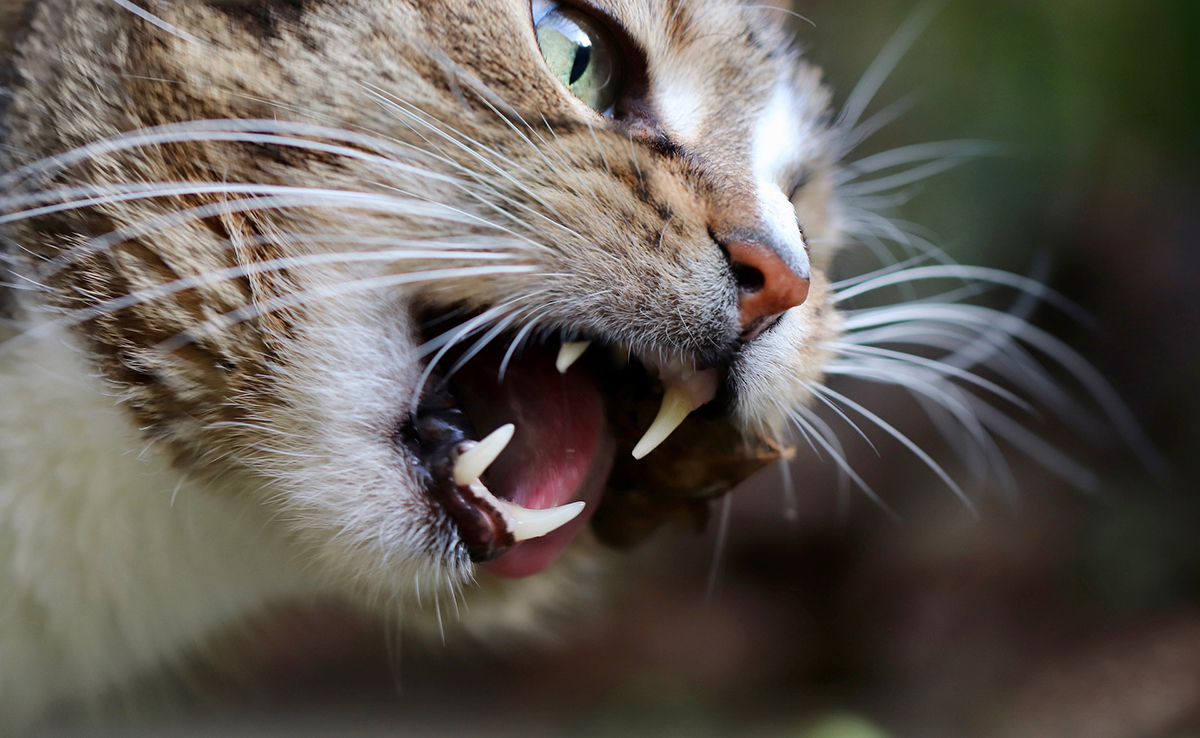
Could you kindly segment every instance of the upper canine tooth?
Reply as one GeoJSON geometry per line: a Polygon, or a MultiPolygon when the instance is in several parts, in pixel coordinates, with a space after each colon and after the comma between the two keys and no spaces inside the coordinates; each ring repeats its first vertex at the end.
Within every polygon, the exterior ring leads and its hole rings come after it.
{"type": "Polygon", "coordinates": [[[657,447],[680,425],[690,412],[714,399],[719,387],[719,377],[716,370],[710,368],[699,371],[687,371],[684,379],[664,379],[665,389],[662,405],[654,421],[633,450],[634,458],[641,459],[657,447]]]}
{"type": "Polygon", "coordinates": [[[692,400],[693,408],[697,408],[713,400],[718,392],[720,380],[716,370],[711,368],[698,371],[692,370],[686,373],[682,382],[682,386],[692,400]]]}
{"type": "Polygon", "coordinates": [[[643,458],[668,438],[671,434],[696,407],[690,395],[681,385],[669,384],[665,389],[662,404],[654,421],[633,449],[632,454],[635,459],[643,458]]]}
{"type": "Polygon", "coordinates": [[[504,450],[514,435],[515,427],[512,423],[501,426],[479,442],[466,446],[455,461],[453,476],[455,483],[461,486],[466,486],[477,480],[504,450]]]}
{"type": "Polygon", "coordinates": [[[571,342],[562,344],[556,360],[556,367],[559,373],[564,373],[580,358],[590,345],[591,341],[582,341],[578,342],[571,342]]]}
{"type": "Polygon", "coordinates": [[[584,509],[586,503],[579,501],[548,509],[531,509],[522,507],[500,498],[495,499],[509,523],[509,530],[516,542],[541,537],[563,526],[578,516],[584,509]]]}

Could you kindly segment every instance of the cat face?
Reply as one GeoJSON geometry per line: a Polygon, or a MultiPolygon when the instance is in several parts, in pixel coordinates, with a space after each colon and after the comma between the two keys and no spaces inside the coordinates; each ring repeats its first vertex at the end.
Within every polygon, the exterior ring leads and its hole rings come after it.
{"type": "Polygon", "coordinates": [[[549,568],[579,533],[609,487],[653,496],[660,485],[714,495],[745,475],[724,471],[722,454],[748,457],[778,436],[818,382],[838,323],[823,270],[838,232],[826,91],[764,9],[735,3],[633,0],[557,3],[522,0],[223,1],[152,4],[153,22],[110,3],[48,0],[35,20],[12,110],[15,147],[42,157],[76,149],[18,184],[27,193],[71,192],[71,205],[21,220],[15,235],[39,260],[28,267],[53,288],[53,303],[79,324],[97,361],[141,425],[193,473],[213,478],[227,494],[256,495],[325,576],[370,597],[405,595],[422,576],[454,585],[476,575],[521,578],[549,568]]]}

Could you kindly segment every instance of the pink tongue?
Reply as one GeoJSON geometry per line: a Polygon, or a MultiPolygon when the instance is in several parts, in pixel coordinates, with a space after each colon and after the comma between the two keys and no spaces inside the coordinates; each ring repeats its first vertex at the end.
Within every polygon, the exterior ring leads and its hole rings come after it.
{"type": "Polygon", "coordinates": [[[594,511],[613,458],[612,444],[606,437],[603,405],[599,392],[586,370],[578,366],[561,375],[554,366],[554,353],[544,349],[534,349],[510,365],[502,384],[497,382],[498,356],[470,362],[454,377],[466,409],[481,437],[503,423],[515,423],[516,429],[513,441],[482,479],[493,493],[526,508],[541,509],[559,506],[575,500],[588,502],[584,512],[569,524],[541,538],[521,542],[501,556],[483,566],[488,572],[501,577],[524,577],[540,572],[557,558],[594,511]]]}

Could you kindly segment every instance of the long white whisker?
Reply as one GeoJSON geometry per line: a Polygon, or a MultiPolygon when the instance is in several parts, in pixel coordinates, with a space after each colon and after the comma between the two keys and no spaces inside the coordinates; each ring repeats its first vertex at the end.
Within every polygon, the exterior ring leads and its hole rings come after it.
{"type": "Polygon", "coordinates": [[[865,175],[878,173],[898,166],[923,162],[935,163],[948,159],[967,159],[1004,153],[1008,148],[992,142],[967,139],[928,142],[904,146],[868,156],[844,165],[836,173],[835,179],[841,191],[865,175]]]}
{"type": "MultiPolygon", "coordinates": [[[[228,195],[250,195],[261,196],[339,192],[368,195],[372,193],[251,183],[164,181],[160,182],[81,187],[38,192],[34,195],[13,199],[29,201],[40,200],[54,203],[10,212],[0,217],[0,225],[100,205],[110,205],[133,201],[213,194],[228,195]]],[[[11,204],[0,198],[0,208],[11,204]]]]}
{"type": "Polygon", "coordinates": [[[763,10],[779,12],[789,16],[795,18],[816,28],[816,23],[811,19],[792,10],[775,5],[765,5],[757,4],[755,5],[745,5],[737,6],[741,9],[752,10],[763,10]]]}
{"type": "MultiPolygon", "coordinates": [[[[961,368],[938,361],[902,352],[868,346],[857,346],[836,342],[826,345],[831,349],[846,355],[860,355],[880,357],[892,361],[920,366],[941,375],[954,377],[983,389],[1004,399],[1031,414],[1035,412],[1033,407],[1027,402],[1010,391],[988,380],[961,368]]],[[[833,366],[838,367],[838,363],[834,361],[833,366]]]]}
{"type": "Polygon", "coordinates": [[[839,192],[850,198],[889,192],[893,190],[915,184],[958,167],[969,159],[964,156],[946,156],[926,164],[913,167],[895,174],[864,181],[857,181],[840,185],[839,192]]]}
{"type": "Polygon", "coordinates": [[[537,267],[530,265],[496,265],[484,267],[466,267],[439,269],[353,280],[335,285],[310,289],[271,299],[255,305],[235,310],[204,322],[186,332],[158,344],[155,348],[169,352],[191,341],[189,335],[221,329],[274,312],[303,304],[312,300],[329,298],[365,291],[385,289],[425,282],[502,274],[529,274],[537,271],[537,267]]]}
{"type": "MultiPolygon", "coordinates": [[[[0,209],[11,209],[49,201],[56,204],[10,212],[0,217],[0,224],[98,205],[105,205],[128,201],[209,194],[276,194],[296,191],[301,188],[248,183],[165,181],[166,182],[136,183],[68,188],[35,192],[31,194],[0,199],[0,209]]],[[[411,168],[412,172],[433,179],[444,181],[461,190],[470,198],[509,219],[524,225],[515,215],[500,207],[469,187],[451,178],[418,168],[411,168]]],[[[542,218],[547,217],[489,188],[492,195],[542,218]]],[[[407,166],[374,156],[371,161],[382,162],[392,168],[407,166]]],[[[382,188],[395,191],[400,189],[382,183],[375,183],[382,188]]],[[[414,196],[405,192],[411,199],[429,202],[429,198],[414,196]]],[[[341,147],[323,147],[327,149],[337,149],[341,147]]],[[[345,151],[362,154],[351,149],[345,151]]]]}
{"type": "MultiPolygon", "coordinates": [[[[910,389],[909,393],[920,406],[944,440],[953,448],[975,478],[982,480],[988,477],[989,470],[994,473],[1009,502],[1016,502],[1017,485],[1002,451],[985,428],[983,435],[987,442],[983,444],[979,443],[975,432],[963,434],[961,420],[956,413],[946,408],[940,402],[910,389]]],[[[964,393],[954,393],[962,396],[962,401],[971,407],[971,415],[976,426],[982,425],[973,410],[978,401],[964,393]]]]}
{"type": "Polygon", "coordinates": [[[878,449],[862,429],[834,402],[822,394],[814,392],[813,395],[816,399],[834,412],[862,438],[879,457],[880,454],[878,449]]]}
{"type": "MultiPolygon", "coordinates": [[[[356,149],[274,134],[253,133],[242,130],[223,131],[230,126],[214,126],[223,130],[213,133],[206,130],[223,121],[206,121],[188,125],[165,126],[158,129],[149,129],[141,136],[115,137],[95,151],[88,151],[89,146],[45,163],[44,167],[71,165],[73,159],[124,148],[162,144],[180,141],[229,141],[277,145],[317,151],[378,165],[388,170],[448,183],[463,192],[469,197],[510,219],[515,219],[514,215],[490,202],[469,186],[451,177],[356,149]]],[[[163,182],[159,183],[133,183],[100,187],[68,188],[0,199],[0,208],[6,209],[90,195],[95,197],[46,208],[7,214],[0,223],[77,208],[134,199],[213,193],[234,194],[266,193],[279,190],[268,185],[232,185],[228,183],[163,182]]],[[[396,147],[374,137],[363,142],[362,137],[348,133],[342,136],[361,146],[369,144],[395,154],[396,147]]],[[[562,225],[483,184],[488,192],[555,225],[562,225]]],[[[331,136],[340,134],[341,130],[315,126],[296,126],[304,134],[331,136]]],[[[451,159],[438,159],[460,169],[451,159]]]]}
{"type": "Polygon", "coordinates": [[[799,503],[793,477],[791,471],[790,460],[782,455],[777,464],[780,471],[780,480],[783,497],[783,516],[785,520],[796,522],[799,517],[799,503]]]}
{"type": "MultiPolygon", "coordinates": [[[[397,98],[393,95],[372,85],[366,85],[368,89],[373,90],[378,98],[399,107],[398,112],[404,112],[442,137],[462,147],[469,153],[476,147],[486,150],[491,155],[499,157],[515,168],[519,168],[515,163],[462,132],[442,122],[435,125],[430,121],[428,116],[414,106],[397,98]],[[447,130],[453,131],[458,136],[470,142],[472,146],[466,146],[460,139],[448,134],[447,130]]],[[[540,157],[547,166],[553,168],[553,165],[543,152],[502,113],[487,99],[487,95],[480,94],[479,99],[540,157]]]]}
{"type": "MultiPolygon", "coordinates": [[[[510,158],[481,142],[457,128],[441,121],[435,121],[422,110],[373,85],[365,84],[369,96],[386,110],[397,116],[402,116],[407,127],[419,135],[425,142],[449,157],[444,149],[419,132],[412,124],[415,123],[486,166],[532,197],[534,193],[525,184],[496,164],[494,160],[500,161],[517,171],[527,174],[527,171],[510,158]]],[[[547,205],[539,200],[540,204],[547,205]]]]}
{"type": "MultiPolygon", "coordinates": [[[[526,305],[498,321],[495,326],[475,342],[456,362],[447,372],[446,379],[451,377],[496,338],[509,328],[513,323],[520,319],[531,310],[536,309],[537,306],[526,305]]],[[[522,296],[525,301],[533,299],[543,293],[539,291],[522,296]]]]}
{"type": "Polygon", "coordinates": [[[865,246],[884,268],[895,265],[897,261],[896,255],[875,232],[868,228],[860,226],[851,220],[846,225],[842,235],[850,242],[865,246]]]}
{"type": "MultiPolygon", "coordinates": [[[[822,447],[831,457],[840,470],[852,480],[868,497],[874,503],[892,519],[897,522],[901,521],[900,516],[878,496],[875,492],[850,465],[836,443],[836,436],[829,427],[807,408],[801,406],[794,409],[790,414],[792,420],[802,429],[806,431],[808,437],[822,447]],[[814,423],[821,425],[824,432],[818,431],[814,423]]],[[[814,389],[815,384],[808,389],[814,389]]]]}
{"type": "Polygon", "coordinates": [[[961,488],[945,470],[926,452],[919,446],[889,423],[860,404],[827,387],[812,384],[812,391],[824,393],[851,408],[901,443],[915,455],[945,483],[965,505],[973,516],[978,516],[978,512],[974,504],[961,488]]]}
{"type": "Polygon", "coordinates": [[[842,341],[852,345],[909,344],[951,352],[950,356],[937,359],[941,363],[965,369],[978,365],[985,366],[1033,398],[1039,406],[1047,407],[1079,431],[1094,436],[1103,425],[1101,421],[1073,400],[1025,349],[1009,335],[1003,344],[998,343],[975,364],[963,362],[950,364],[949,359],[959,355],[964,346],[971,346],[982,340],[973,329],[914,321],[844,336],[842,341]]]}
{"type": "Polygon", "coordinates": [[[479,77],[459,67],[460,72],[484,105],[488,107],[501,122],[505,123],[511,130],[528,143],[530,147],[552,171],[555,167],[543,151],[509,119],[509,115],[514,117],[532,134],[548,148],[553,148],[520,114],[516,109],[504,103],[505,111],[501,111],[497,103],[502,103],[502,98],[498,95],[479,77]]]}
{"type": "Polygon", "coordinates": [[[482,329],[490,322],[502,316],[525,297],[517,297],[496,305],[436,338],[425,342],[417,349],[416,358],[422,358],[436,351],[425,367],[417,383],[417,389],[413,395],[410,412],[415,415],[424,392],[424,388],[440,360],[459,342],[482,329]]]}
{"type": "Polygon", "coordinates": [[[196,44],[210,50],[216,50],[213,45],[166,22],[157,16],[136,5],[128,0],[110,0],[115,4],[134,15],[146,21],[152,25],[174,36],[191,43],[196,44]]]}
{"type": "Polygon", "coordinates": [[[251,197],[205,204],[152,217],[139,223],[94,238],[51,259],[37,269],[36,274],[41,278],[51,275],[79,258],[104,252],[121,243],[168,229],[212,217],[234,214],[302,207],[339,210],[361,210],[397,216],[428,218],[465,225],[489,227],[518,239],[529,240],[520,234],[469,213],[434,202],[405,200],[392,196],[307,188],[282,188],[285,194],[251,197]]]}
{"type": "Polygon", "coordinates": [[[0,189],[8,189],[20,182],[38,176],[47,176],[103,154],[173,143],[202,142],[239,142],[271,144],[322,151],[341,156],[365,156],[367,160],[398,165],[421,150],[379,137],[334,127],[270,119],[208,119],[166,124],[138,129],[99,140],[83,146],[21,166],[0,177],[0,189]],[[327,139],[399,157],[393,160],[356,149],[323,144],[310,138],[327,139]]]}
{"type": "Polygon", "coordinates": [[[1094,473],[1056,450],[1053,446],[1005,415],[985,403],[978,402],[973,409],[975,414],[985,426],[1055,475],[1079,489],[1086,492],[1095,492],[1099,487],[1099,481],[1094,473]]]}
{"type": "Polygon", "coordinates": [[[899,272],[918,266],[932,258],[927,254],[910,256],[904,260],[852,277],[848,277],[831,283],[829,287],[836,297],[849,288],[876,278],[899,272]]]}
{"type": "MultiPolygon", "coordinates": [[[[826,452],[834,459],[837,478],[837,496],[839,520],[844,521],[848,519],[851,496],[851,485],[856,483],[850,473],[838,461],[838,457],[848,464],[844,449],[836,433],[816,412],[804,405],[787,412],[797,427],[805,437],[818,460],[824,461],[824,456],[814,443],[819,443],[824,449],[826,443],[830,449],[826,452]],[[804,425],[799,424],[799,416],[808,422],[804,425]]],[[[870,500],[874,490],[869,490],[865,492],[870,500]]]]}
{"type": "Polygon", "coordinates": [[[930,305],[897,306],[849,317],[845,324],[848,332],[860,327],[917,319],[995,329],[1020,338],[1052,359],[1066,370],[1086,389],[1128,445],[1154,473],[1165,478],[1168,474],[1168,465],[1147,437],[1120,397],[1099,371],[1067,344],[1020,318],[983,307],[967,305],[930,305]]]}
{"type": "Polygon", "coordinates": [[[513,357],[538,324],[538,320],[534,319],[527,322],[512,339],[498,368],[498,381],[503,381],[505,375],[508,367],[513,357]]]}
{"type": "Polygon", "coordinates": [[[990,438],[974,416],[965,399],[967,395],[935,375],[923,375],[920,371],[906,370],[883,370],[867,365],[854,366],[843,364],[836,373],[881,384],[899,386],[906,389],[911,393],[930,399],[951,413],[963,428],[969,432],[979,446],[986,449],[991,443],[990,438]]]}
{"type": "Polygon", "coordinates": [[[61,318],[38,326],[31,331],[45,333],[83,323],[88,320],[195,288],[239,278],[252,274],[262,274],[294,268],[326,264],[338,264],[392,262],[407,260],[508,260],[516,257],[507,254],[490,252],[414,250],[402,251],[327,253],[273,259],[220,269],[173,280],[143,289],[84,308],[73,310],[61,318]]]}
{"type": "Polygon", "coordinates": [[[710,565],[705,597],[706,601],[711,600],[715,593],[717,586],[721,563],[727,544],[734,495],[726,493],[721,503],[715,540],[714,549],[710,565]]]}
{"type": "MultiPolygon", "coordinates": [[[[512,160],[453,127],[445,124],[436,125],[417,109],[370,85],[372,96],[388,110],[416,122],[432,131],[503,178],[555,217],[551,217],[507,197],[503,198],[509,203],[544,220],[554,226],[582,239],[578,233],[561,222],[562,216],[553,205],[514,175],[497,165],[492,159],[500,160],[515,170],[526,172],[526,176],[532,176],[512,160]]],[[[501,115],[493,106],[489,106],[497,115],[501,115]]],[[[433,145],[428,139],[422,136],[423,140],[433,145]]]]}
{"type": "Polygon", "coordinates": [[[840,145],[840,152],[836,159],[841,160],[852,151],[876,133],[912,109],[915,105],[916,96],[911,94],[890,104],[880,111],[845,133],[840,145]]]}
{"type": "Polygon", "coordinates": [[[851,92],[834,123],[835,128],[849,131],[853,130],[883,84],[933,18],[940,6],[941,2],[922,2],[909,16],[897,30],[869,66],[851,92]]]}
{"type": "Polygon", "coordinates": [[[842,342],[853,345],[898,344],[903,343],[934,348],[951,353],[938,359],[941,364],[966,369],[975,366],[986,366],[1030,396],[1041,406],[1047,407],[1077,430],[1095,438],[1104,424],[1073,400],[1025,349],[1007,331],[1012,327],[997,323],[993,328],[977,325],[962,326],[921,321],[912,321],[844,335],[842,342]]]}

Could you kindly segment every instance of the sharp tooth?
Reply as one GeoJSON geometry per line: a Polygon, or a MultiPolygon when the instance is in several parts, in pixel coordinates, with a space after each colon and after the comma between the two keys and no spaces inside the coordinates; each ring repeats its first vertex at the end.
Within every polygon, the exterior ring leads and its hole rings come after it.
{"type": "Polygon", "coordinates": [[[566,373],[569,368],[580,358],[590,345],[591,341],[582,341],[578,342],[571,342],[562,344],[561,348],[556,360],[556,368],[561,373],[566,373]]]}
{"type": "Polygon", "coordinates": [[[643,458],[663,442],[683,421],[696,406],[688,393],[682,386],[673,384],[666,387],[661,407],[654,421],[635,447],[632,454],[635,459],[643,458]]]}
{"type": "Polygon", "coordinates": [[[569,503],[558,507],[546,509],[528,509],[499,498],[495,499],[510,524],[510,531],[516,541],[520,541],[542,537],[560,528],[578,516],[584,509],[585,503],[581,501],[569,503]]]}
{"type": "Polygon", "coordinates": [[[456,484],[466,486],[478,479],[504,450],[512,438],[515,430],[514,424],[504,424],[480,441],[467,446],[456,459],[453,471],[453,477],[456,484]]]}
{"type": "Polygon", "coordinates": [[[561,527],[577,517],[584,509],[586,503],[579,501],[548,509],[528,509],[496,496],[477,479],[466,486],[477,498],[499,511],[504,519],[509,531],[517,542],[544,536],[561,527]]]}

